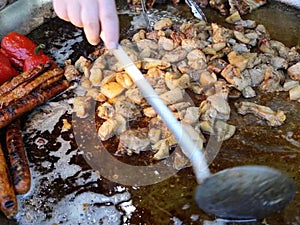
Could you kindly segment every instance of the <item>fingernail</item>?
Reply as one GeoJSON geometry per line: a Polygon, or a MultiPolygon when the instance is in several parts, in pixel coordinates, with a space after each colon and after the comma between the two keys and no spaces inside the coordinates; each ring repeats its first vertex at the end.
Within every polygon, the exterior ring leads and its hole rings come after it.
{"type": "Polygon", "coordinates": [[[107,49],[117,49],[118,45],[117,43],[113,42],[109,42],[105,44],[107,49]]]}

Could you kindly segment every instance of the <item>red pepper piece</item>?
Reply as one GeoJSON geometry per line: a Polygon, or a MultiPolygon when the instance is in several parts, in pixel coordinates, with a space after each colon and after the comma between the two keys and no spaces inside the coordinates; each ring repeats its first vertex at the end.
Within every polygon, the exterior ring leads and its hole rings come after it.
{"type": "Polygon", "coordinates": [[[12,67],[12,66],[9,61],[9,60],[5,55],[0,52],[0,85],[7,81],[12,77],[17,75],[18,73],[18,71],[12,67]]]}
{"type": "Polygon", "coordinates": [[[50,62],[52,64],[52,68],[56,67],[56,65],[52,59],[46,55],[44,54],[40,55],[33,55],[27,58],[24,62],[23,71],[26,71],[35,67],[41,64],[45,64],[50,62]]]}
{"type": "MultiPolygon", "coordinates": [[[[34,54],[35,49],[37,48],[37,44],[25,36],[16,32],[11,32],[6,35],[2,38],[1,45],[2,49],[4,49],[8,56],[11,61],[16,60],[23,62],[25,59],[34,54]]],[[[42,54],[44,53],[40,50],[38,54],[42,54]]],[[[22,65],[21,65],[20,69],[24,66],[22,65]]]]}
{"type": "Polygon", "coordinates": [[[13,67],[20,69],[23,67],[23,61],[21,61],[15,58],[11,58],[6,52],[4,49],[0,49],[0,52],[8,58],[13,67]]]}

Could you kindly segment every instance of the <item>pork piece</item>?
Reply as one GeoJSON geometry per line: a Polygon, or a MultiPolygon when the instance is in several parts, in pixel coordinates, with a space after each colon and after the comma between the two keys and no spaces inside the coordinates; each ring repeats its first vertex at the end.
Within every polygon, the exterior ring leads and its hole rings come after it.
{"type": "Polygon", "coordinates": [[[217,83],[217,78],[216,74],[212,72],[212,73],[208,71],[204,71],[200,74],[200,78],[199,80],[201,85],[204,86],[208,86],[213,85],[216,81],[217,83]]]}
{"type": "Polygon", "coordinates": [[[173,167],[178,170],[192,166],[190,161],[185,155],[182,151],[180,147],[178,145],[175,151],[174,156],[173,167]]]}
{"type": "Polygon", "coordinates": [[[106,84],[104,84],[101,88],[101,93],[106,96],[106,97],[111,99],[116,97],[120,95],[120,94],[126,89],[119,84],[120,83],[114,82],[110,82],[106,84]]]}
{"type": "Polygon", "coordinates": [[[160,49],[165,49],[163,50],[170,51],[174,49],[174,48],[178,46],[178,44],[175,44],[173,40],[169,38],[165,37],[160,37],[158,41],[158,45],[160,49]]]}
{"type": "Polygon", "coordinates": [[[180,45],[181,43],[182,45],[182,41],[186,39],[185,35],[181,32],[177,30],[172,30],[174,31],[171,31],[170,37],[173,41],[175,47],[176,45],[176,47],[180,45]]]}
{"type": "Polygon", "coordinates": [[[170,72],[166,72],[165,77],[165,81],[166,85],[169,89],[173,89],[177,88],[184,89],[189,87],[190,85],[191,79],[189,75],[188,74],[184,74],[178,78],[177,78],[178,76],[174,73],[170,72]]]}
{"type": "Polygon", "coordinates": [[[218,141],[223,141],[227,140],[233,136],[236,130],[236,127],[233,125],[231,125],[221,120],[217,120],[214,125],[214,130],[217,135],[218,135],[217,138],[218,141]]]}
{"type": "Polygon", "coordinates": [[[73,106],[73,110],[76,114],[77,117],[83,118],[87,116],[90,109],[91,105],[92,98],[91,97],[83,96],[79,96],[74,98],[73,106]]]}
{"type": "Polygon", "coordinates": [[[184,99],[184,90],[183,90],[179,88],[175,88],[175,89],[168,91],[160,95],[160,96],[164,103],[168,105],[173,104],[180,102],[182,102],[184,99]]]}
{"type": "Polygon", "coordinates": [[[294,87],[289,90],[289,94],[290,100],[298,100],[296,101],[300,102],[300,86],[298,83],[298,85],[294,87]]]}
{"type": "Polygon", "coordinates": [[[168,138],[162,139],[158,141],[158,142],[153,145],[152,144],[152,149],[156,151],[157,151],[155,155],[153,157],[154,160],[160,160],[168,157],[169,155],[170,148],[176,144],[177,144],[177,142],[173,135],[170,135],[168,138]]]}
{"type": "Polygon", "coordinates": [[[241,55],[234,51],[232,51],[227,55],[229,63],[234,66],[238,68],[239,68],[240,71],[243,71],[247,67],[249,59],[245,57],[242,55],[241,55]]]}
{"type": "Polygon", "coordinates": [[[248,80],[243,77],[239,68],[232,66],[234,65],[229,64],[222,70],[221,75],[225,78],[227,82],[233,85],[237,90],[241,91],[246,87],[250,85],[250,84],[249,80],[248,80]]]}
{"type": "Polygon", "coordinates": [[[200,107],[200,115],[202,120],[206,120],[213,121],[216,119],[225,120],[225,121],[229,119],[230,115],[230,107],[226,99],[219,94],[215,94],[210,96],[206,99],[207,100],[201,102],[200,107]]]}
{"type": "Polygon", "coordinates": [[[102,94],[98,88],[88,88],[86,94],[87,97],[91,97],[95,100],[101,102],[103,102],[107,100],[106,96],[103,95],[105,94],[102,94]]]}
{"type": "Polygon", "coordinates": [[[267,65],[263,64],[261,64],[252,69],[249,69],[248,71],[251,81],[251,85],[249,86],[256,87],[263,81],[265,76],[265,72],[267,65]]]}
{"type": "Polygon", "coordinates": [[[114,136],[120,134],[126,130],[126,122],[125,118],[120,115],[116,115],[112,118],[107,119],[104,123],[103,121],[102,125],[99,127],[98,131],[98,135],[102,141],[105,141],[114,136]]]}
{"type": "Polygon", "coordinates": [[[240,54],[249,53],[250,51],[250,50],[247,46],[246,44],[242,43],[237,43],[232,46],[232,50],[233,50],[240,54]]]}
{"type": "Polygon", "coordinates": [[[113,105],[112,105],[107,102],[102,103],[104,104],[99,105],[97,109],[97,113],[98,117],[103,118],[101,119],[106,119],[106,120],[113,117],[115,113],[115,109],[114,109],[113,105]]]}
{"type": "Polygon", "coordinates": [[[143,109],[143,114],[147,117],[152,118],[157,116],[157,113],[153,107],[147,107],[143,109]]]}
{"type": "Polygon", "coordinates": [[[146,128],[139,128],[137,129],[130,129],[123,132],[121,134],[119,138],[119,143],[117,151],[114,153],[117,155],[124,154],[131,155],[134,153],[138,154],[142,151],[146,151],[148,148],[150,144],[150,140],[148,137],[148,129],[146,128]]]}
{"type": "Polygon", "coordinates": [[[225,21],[228,23],[236,25],[239,25],[246,28],[255,28],[256,26],[256,22],[252,20],[243,20],[241,17],[239,12],[238,11],[234,11],[236,12],[231,13],[231,15],[227,17],[226,17],[225,21]]]}
{"type": "Polygon", "coordinates": [[[152,68],[148,70],[146,76],[145,76],[148,81],[155,90],[156,91],[158,95],[163,93],[167,91],[168,91],[168,89],[165,82],[164,76],[165,72],[164,71],[157,68],[152,68]]]}
{"type": "Polygon", "coordinates": [[[260,89],[266,92],[273,92],[281,89],[281,82],[283,82],[285,78],[284,74],[283,72],[278,70],[274,70],[273,67],[267,67],[265,71],[264,78],[264,80],[259,86],[260,89]]]}
{"type": "Polygon", "coordinates": [[[150,128],[148,132],[148,137],[150,141],[151,144],[153,144],[157,143],[160,139],[162,132],[162,130],[157,128],[150,128]]]}
{"type": "Polygon", "coordinates": [[[228,2],[230,6],[230,14],[235,13],[233,12],[237,11],[242,15],[248,14],[249,13],[253,10],[267,3],[267,0],[228,0],[228,2]]]}
{"type": "Polygon", "coordinates": [[[213,23],[211,24],[212,32],[213,32],[212,35],[213,43],[227,43],[230,38],[233,38],[233,31],[229,29],[222,27],[215,23],[213,23]]]}
{"type": "Polygon", "coordinates": [[[76,61],[74,65],[76,69],[80,72],[84,74],[85,77],[89,78],[90,76],[90,71],[91,61],[82,56],[81,55],[77,61],[76,61]]]}
{"type": "Polygon", "coordinates": [[[294,65],[290,67],[289,67],[287,71],[290,78],[294,80],[300,80],[300,62],[299,62],[294,65]]]}
{"type": "Polygon", "coordinates": [[[155,23],[153,28],[155,29],[153,30],[162,30],[168,28],[169,28],[173,25],[173,21],[169,18],[164,18],[160,20],[155,23]]]}
{"type": "Polygon", "coordinates": [[[256,96],[256,93],[254,89],[250,86],[246,86],[242,91],[242,93],[243,97],[247,98],[251,98],[256,96]]]}
{"type": "Polygon", "coordinates": [[[228,64],[228,62],[227,62],[222,59],[215,59],[211,61],[208,66],[208,69],[216,73],[220,73],[228,64]]]}
{"type": "Polygon", "coordinates": [[[102,72],[105,67],[106,64],[105,55],[101,55],[94,61],[89,71],[89,77],[88,77],[93,86],[100,86],[103,76],[102,72]]]}
{"type": "Polygon", "coordinates": [[[206,120],[202,121],[201,121],[199,125],[201,130],[205,133],[217,135],[217,140],[219,141],[223,141],[227,140],[233,136],[235,132],[236,128],[236,127],[225,122],[221,120],[217,120],[213,122],[206,120]]]}
{"type": "Polygon", "coordinates": [[[217,9],[220,13],[220,14],[224,16],[229,14],[229,11],[227,5],[227,3],[228,5],[227,0],[210,0],[209,3],[211,7],[217,9]]]}
{"type": "Polygon", "coordinates": [[[140,92],[141,91],[137,88],[131,88],[133,89],[128,89],[125,93],[126,98],[127,98],[132,102],[138,105],[143,105],[147,102],[146,101],[140,92]]]}
{"type": "Polygon", "coordinates": [[[123,87],[127,89],[131,88],[134,84],[134,83],[130,77],[126,72],[118,72],[120,73],[116,73],[115,76],[116,82],[120,84],[123,87]]]}
{"type": "Polygon", "coordinates": [[[194,49],[196,50],[193,50],[187,54],[188,64],[192,69],[198,70],[205,69],[207,65],[206,62],[206,57],[204,53],[199,49],[194,49]]]}
{"type": "Polygon", "coordinates": [[[146,39],[146,31],[144,30],[139,30],[138,32],[133,35],[132,40],[134,42],[140,41],[141,40],[146,39]]]}
{"type": "Polygon", "coordinates": [[[141,113],[137,106],[137,105],[134,104],[127,101],[118,101],[114,103],[115,109],[116,114],[121,115],[128,120],[133,120],[138,118],[141,117],[141,113]]]}
{"type": "Polygon", "coordinates": [[[194,125],[198,122],[199,122],[200,114],[200,112],[199,107],[190,107],[186,109],[185,114],[182,120],[183,123],[194,125]]]}
{"type": "MultiPolygon", "coordinates": [[[[149,39],[143,39],[141,40],[136,42],[136,44],[139,50],[140,51],[145,50],[143,49],[149,48],[153,50],[157,50],[158,49],[158,45],[157,42],[149,39]]],[[[138,55],[137,52],[136,55],[138,55]]],[[[128,53],[127,50],[126,52],[128,53]]],[[[135,61],[137,60],[132,60],[135,61]]]]}
{"type": "Polygon", "coordinates": [[[170,67],[171,65],[170,63],[165,60],[156,59],[152,58],[144,58],[142,61],[142,68],[148,70],[152,68],[155,68],[159,69],[164,70],[170,67]]]}
{"type": "Polygon", "coordinates": [[[80,80],[79,79],[81,76],[80,72],[77,70],[75,66],[71,64],[71,60],[66,60],[65,63],[65,68],[64,75],[68,81],[76,80],[80,80]]]}
{"type": "Polygon", "coordinates": [[[164,60],[171,63],[175,63],[184,59],[185,59],[188,53],[187,51],[180,46],[180,47],[177,48],[171,51],[166,52],[166,53],[163,55],[162,60],[164,60]]]}
{"type": "Polygon", "coordinates": [[[235,103],[235,105],[237,109],[239,114],[246,115],[244,114],[250,113],[255,115],[262,119],[266,120],[267,124],[270,126],[278,126],[282,125],[286,118],[286,117],[283,111],[282,110],[278,110],[277,112],[274,111],[270,108],[266,106],[259,105],[251,102],[238,102],[240,103],[235,103]]]}

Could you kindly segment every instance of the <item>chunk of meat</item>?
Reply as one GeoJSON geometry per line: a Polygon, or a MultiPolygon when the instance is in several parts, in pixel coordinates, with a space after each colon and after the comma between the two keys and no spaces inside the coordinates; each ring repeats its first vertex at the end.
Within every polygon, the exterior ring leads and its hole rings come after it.
{"type": "Polygon", "coordinates": [[[296,80],[300,80],[300,62],[299,62],[294,65],[288,68],[288,74],[291,79],[296,80]]]}
{"type": "Polygon", "coordinates": [[[282,125],[285,120],[286,120],[286,116],[284,112],[281,110],[277,110],[277,112],[274,111],[270,108],[266,106],[260,105],[250,102],[238,102],[240,103],[235,103],[236,108],[237,106],[238,113],[244,115],[248,113],[254,114],[255,115],[262,119],[266,120],[267,124],[271,126],[278,126],[282,125]]]}
{"type": "Polygon", "coordinates": [[[76,114],[77,116],[82,118],[87,116],[90,108],[91,107],[91,103],[92,99],[91,97],[83,96],[79,96],[74,98],[73,106],[73,110],[76,114]]]}
{"type": "Polygon", "coordinates": [[[107,119],[99,128],[98,131],[98,135],[102,141],[108,140],[108,139],[117,134],[119,134],[125,131],[126,129],[126,120],[120,115],[116,115],[115,117],[107,119]]]}
{"type": "Polygon", "coordinates": [[[146,151],[148,148],[150,144],[150,140],[148,137],[148,129],[146,128],[141,128],[137,129],[130,129],[125,131],[120,135],[118,148],[115,154],[122,154],[127,153],[125,154],[132,155],[133,152],[134,153],[138,154],[142,151],[146,151]]]}

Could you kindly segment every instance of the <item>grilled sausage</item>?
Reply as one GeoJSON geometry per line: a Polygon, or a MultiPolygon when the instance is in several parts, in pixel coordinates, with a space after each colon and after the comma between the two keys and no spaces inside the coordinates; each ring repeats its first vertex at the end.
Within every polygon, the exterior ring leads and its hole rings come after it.
{"type": "Polygon", "coordinates": [[[65,90],[69,87],[69,82],[65,80],[61,80],[54,83],[48,87],[44,89],[37,90],[22,98],[8,106],[4,108],[0,109],[0,128],[2,128],[6,126],[12,122],[14,120],[18,118],[27,112],[31,111],[32,110],[36,107],[42,104],[43,104],[50,99],[54,97],[65,90]]]}
{"type": "Polygon", "coordinates": [[[30,171],[25,151],[22,134],[21,129],[21,124],[20,119],[17,119],[8,125],[6,132],[6,145],[10,162],[10,169],[12,177],[14,187],[17,194],[24,194],[28,192],[30,188],[31,182],[31,178],[30,171]]]}
{"type": "Polygon", "coordinates": [[[17,213],[17,201],[15,193],[14,188],[11,182],[7,164],[1,145],[0,146],[0,208],[7,218],[11,218],[12,217],[17,213]]]}
{"type": "Polygon", "coordinates": [[[31,80],[46,70],[50,68],[51,64],[49,62],[48,64],[40,65],[30,70],[24,72],[14,77],[9,81],[6,82],[0,86],[0,96],[3,96],[8,93],[14,89],[18,86],[26,82],[31,80]]]}
{"type": "Polygon", "coordinates": [[[4,107],[17,100],[27,95],[42,84],[46,84],[51,83],[46,81],[53,79],[54,78],[60,78],[63,76],[64,70],[60,68],[56,68],[52,70],[49,70],[45,72],[28,83],[26,82],[20,85],[13,90],[7,94],[3,96],[0,96],[0,104],[3,108],[4,107]]]}

